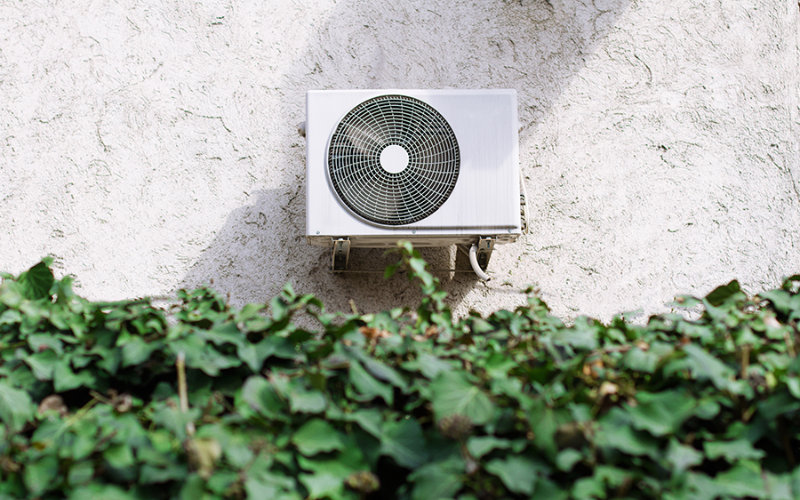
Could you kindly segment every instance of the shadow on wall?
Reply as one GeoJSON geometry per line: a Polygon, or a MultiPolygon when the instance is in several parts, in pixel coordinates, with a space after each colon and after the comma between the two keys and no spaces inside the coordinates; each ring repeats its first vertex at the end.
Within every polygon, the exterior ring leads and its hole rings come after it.
{"type": "MultiPolygon", "coordinates": [[[[312,292],[319,296],[330,310],[349,310],[351,299],[361,313],[386,309],[402,304],[414,304],[420,297],[417,284],[412,284],[401,274],[387,280],[382,277],[385,268],[399,259],[398,255],[383,249],[352,249],[350,272],[333,274],[329,270],[330,252],[322,248],[308,246],[304,236],[304,193],[301,188],[287,197],[286,192],[279,190],[266,190],[252,194],[255,203],[237,209],[229,215],[225,225],[199,260],[186,275],[181,286],[190,288],[206,284],[225,294],[232,303],[240,306],[249,302],[265,302],[278,293],[285,283],[290,282],[297,292],[312,292]]],[[[423,248],[419,250],[453,298],[461,296],[473,286],[476,279],[462,255],[455,256],[455,248],[423,248]],[[455,265],[464,272],[455,273],[448,271],[455,265]]]]}
{"type": "MultiPolygon", "coordinates": [[[[209,282],[235,304],[262,302],[274,296],[287,281],[299,292],[316,294],[332,310],[349,310],[351,299],[362,313],[415,303],[419,298],[418,285],[398,276],[386,282],[380,271],[394,259],[384,255],[384,250],[356,249],[351,252],[351,268],[375,272],[335,274],[328,271],[329,251],[305,243],[305,144],[295,127],[305,119],[305,91],[309,89],[354,88],[514,88],[518,91],[522,157],[531,155],[525,139],[557,99],[572,77],[584,66],[585,59],[628,6],[629,0],[541,0],[454,2],[447,1],[379,2],[351,0],[338,2],[309,20],[309,29],[314,30],[307,45],[282,80],[282,87],[268,97],[280,100],[280,112],[285,118],[281,136],[284,154],[264,150],[258,161],[265,166],[265,179],[280,176],[280,187],[251,194],[252,203],[232,211],[226,222],[184,278],[180,286],[192,287],[209,282]],[[267,165],[292,165],[283,171],[269,172],[267,165]]],[[[454,308],[474,289],[485,287],[471,272],[437,272],[454,308]]],[[[423,249],[423,254],[433,269],[469,269],[468,263],[452,248],[423,249]]]]}

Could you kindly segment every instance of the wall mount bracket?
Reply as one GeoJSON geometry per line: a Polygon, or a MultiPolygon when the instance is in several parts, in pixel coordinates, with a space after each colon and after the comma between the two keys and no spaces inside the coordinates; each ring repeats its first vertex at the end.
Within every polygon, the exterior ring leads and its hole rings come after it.
{"type": "Polygon", "coordinates": [[[486,270],[494,248],[495,242],[493,237],[480,237],[478,242],[477,249],[477,260],[478,264],[482,270],[486,270]]]}
{"type": "Polygon", "coordinates": [[[338,238],[333,240],[333,245],[331,257],[331,271],[338,272],[345,271],[349,265],[350,242],[349,238],[338,238]]]}

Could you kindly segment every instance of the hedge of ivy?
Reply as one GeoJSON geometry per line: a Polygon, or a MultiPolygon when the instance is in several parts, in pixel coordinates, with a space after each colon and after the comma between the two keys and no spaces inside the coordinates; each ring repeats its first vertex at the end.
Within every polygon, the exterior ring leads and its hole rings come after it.
{"type": "Polygon", "coordinates": [[[692,313],[657,315],[641,326],[616,318],[607,325],[586,317],[566,326],[532,293],[525,307],[453,319],[442,291],[415,250],[402,245],[398,267],[422,285],[424,298],[419,306],[363,315],[329,314],[314,296],[297,294],[288,286],[268,305],[252,304],[236,310],[211,290],[180,291],[172,306],[157,307],[147,299],[107,303],[90,302],[73,293],[70,278],[55,280],[47,259],[18,276],[2,275],[0,303],[0,498],[253,498],[260,499],[455,498],[658,498],[671,499],[756,498],[789,499],[800,497],[800,367],[798,337],[800,275],[789,277],[781,287],[749,298],[734,281],[703,298],[678,298],[692,313]]]}

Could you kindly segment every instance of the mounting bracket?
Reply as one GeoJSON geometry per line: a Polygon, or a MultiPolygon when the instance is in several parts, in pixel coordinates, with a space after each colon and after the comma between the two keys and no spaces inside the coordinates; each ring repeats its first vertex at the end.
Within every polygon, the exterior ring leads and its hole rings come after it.
{"type": "Polygon", "coordinates": [[[477,260],[478,264],[482,270],[486,271],[495,243],[494,238],[490,237],[480,237],[478,242],[477,249],[477,260]]]}
{"type": "Polygon", "coordinates": [[[331,270],[335,272],[340,272],[347,269],[349,262],[350,242],[349,238],[338,238],[333,240],[333,245],[331,259],[331,270]]]}

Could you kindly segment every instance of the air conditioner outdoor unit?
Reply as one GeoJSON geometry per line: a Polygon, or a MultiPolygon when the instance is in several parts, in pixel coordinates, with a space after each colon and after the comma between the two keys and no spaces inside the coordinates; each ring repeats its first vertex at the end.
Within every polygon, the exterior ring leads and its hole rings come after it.
{"type": "Polygon", "coordinates": [[[332,248],[332,269],[346,269],[350,247],[388,247],[400,240],[409,240],[416,246],[444,246],[456,244],[469,246],[473,267],[481,277],[495,243],[513,242],[520,236],[522,227],[518,148],[518,120],[515,90],[320,90],[307,92],[307,119],[305,126],[307,145],[307,192],[306,235],[309,243],[332,248]]]}

